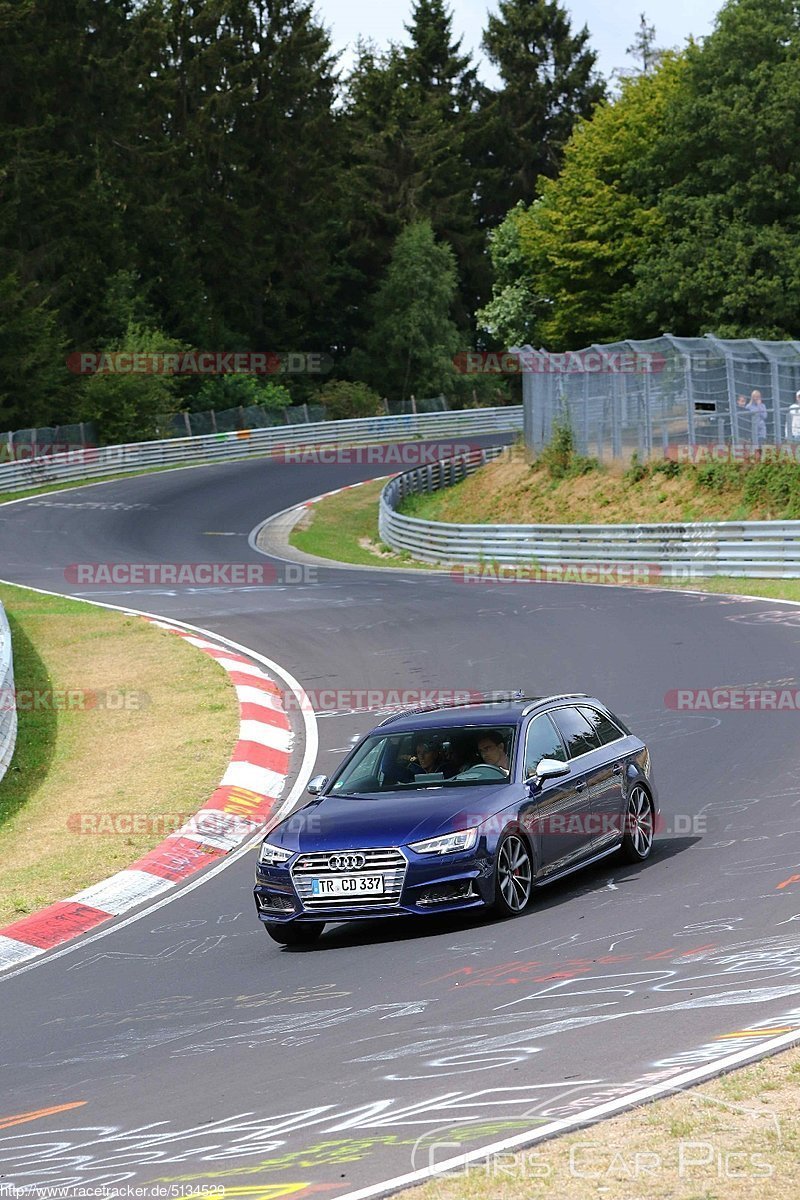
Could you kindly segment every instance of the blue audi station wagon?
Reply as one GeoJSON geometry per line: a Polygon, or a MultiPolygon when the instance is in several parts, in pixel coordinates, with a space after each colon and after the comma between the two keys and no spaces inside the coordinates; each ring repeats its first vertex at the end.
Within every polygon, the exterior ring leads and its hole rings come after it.
{"type": "Polygon", "coordinates": [[[284,945],[310,943],[320,936],[326,923],[488,908],[503,917],[518,916],[529,906],[534,889],[617,852],[633,863],[649,857],[659,812],[650,754],[644,742],[600,701],[582,693],[432,706],[390,716],[361,738],[331,777],[317,776],[307,786],[313,799],[268,832],[259,850],[254,893],[257,912],[271,938],[284,945]]]}

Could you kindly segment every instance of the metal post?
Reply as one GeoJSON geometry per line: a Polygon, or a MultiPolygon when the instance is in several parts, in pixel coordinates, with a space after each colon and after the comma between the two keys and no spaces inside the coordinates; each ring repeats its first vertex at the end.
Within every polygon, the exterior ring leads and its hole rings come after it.
{"type": "Polygon", "coordinates": [[[191,425],[188,410],[183,410],[182,416],[183,415],[185,427],[187,435],[191,437],[192,435],[191,425]]]}
{"type": "Polygon", "coordinates": [[[216,417],[216,413],[213,407],[210,411],[212,429],[214,433],[218,432],[216,417]]]}
{"type": "Polygon", "coordinates": [[[778,365],[777,360],[770,357],[770,372],[773,397],[774,428],[775,434],[774,441],[775,445],[780,446],[783,440],[783,433],[781,417],[780,396],[780,382],[778,365]]]}
{"type": "Polygon", "coordinates": [[[653,448],[651,403],[651,386],[650,375],[649,370],[644,373],[644,419],[645,441],[645,452],[648,459],[652,456],[653,448]]]}
{"type": "Polygon", "coordinates": [[[612,377],[611,401],[612,437],[612,458],[617,459],[622,458],[622,440],[620,422],[620,409],[619,376],[612,377]]]}
{"type": "Polygon", "coordinates": [[[583,440],[582,453],[588,457],[589,451],[589,373],[584,369],[583,374],[583,440]]]}
{"type": "Polygon", "coordinates": [[[731,431],[731,439],[734,446],[738,446],[740,443],[736,397],[735,379],[732,355],[722,341],[711,334],[704,335],[723,355],[725,361],[729,411],[731,431]]]}

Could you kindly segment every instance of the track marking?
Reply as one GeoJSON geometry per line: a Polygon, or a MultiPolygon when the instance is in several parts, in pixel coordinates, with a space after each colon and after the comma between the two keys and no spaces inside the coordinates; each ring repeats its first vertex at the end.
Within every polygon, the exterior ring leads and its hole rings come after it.
{"type": "Polygon", "coordinates": [[[0,1117],[0,1130],[46,1117],[77,1108],[85,1105],[88,1101],[77,1101],[51,1107],[34,1110],[11,1117],[0,1117]]]}

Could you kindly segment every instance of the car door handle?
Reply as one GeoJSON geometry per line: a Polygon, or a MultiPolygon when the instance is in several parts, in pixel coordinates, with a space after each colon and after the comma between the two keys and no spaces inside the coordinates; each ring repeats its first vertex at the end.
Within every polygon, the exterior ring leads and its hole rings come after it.
{"type": "Polygon", "coordinates": [[[575,791],[580,792],[584,791],[586,787],[586,782],[578,782],[575,786],[575,791]]]}
{"type": "Polygon", "coordinates": [[[624,769],[623,764],[618,763],[613,765],[613,774],[617,775],[622,774],[624,769]]]}

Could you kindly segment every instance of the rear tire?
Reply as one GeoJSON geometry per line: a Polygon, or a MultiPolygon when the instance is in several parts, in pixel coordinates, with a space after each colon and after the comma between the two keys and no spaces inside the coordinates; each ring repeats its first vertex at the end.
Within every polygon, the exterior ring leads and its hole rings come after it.
{"type": "Polygon", "coordinates": [[[324,922],[301,922],[285,924],[277,922],[265,922],[264,927],[268,935],[276,942],[283,945],[306,945],[315,942],[323,932],[324,922]]]}
{"type": "Polygon", "coordinates": [[[495,865],[495,897],[493,908],[497,915],[505,917],[517,916],[524,911],[531,899],[533,888],[533,861],[526,842],[518,833],[507,833],[501,840],[497,850],[495,865]]]}
{"type": "Polygon", "coordinates": [[[631,790],[626,807],[624,833],[621,849],[622,856],[627,863],[641,863],[648,858],[652,850],[654,830],[654,809],[652,799],[642,784],[635,784],[631,790]]]}

